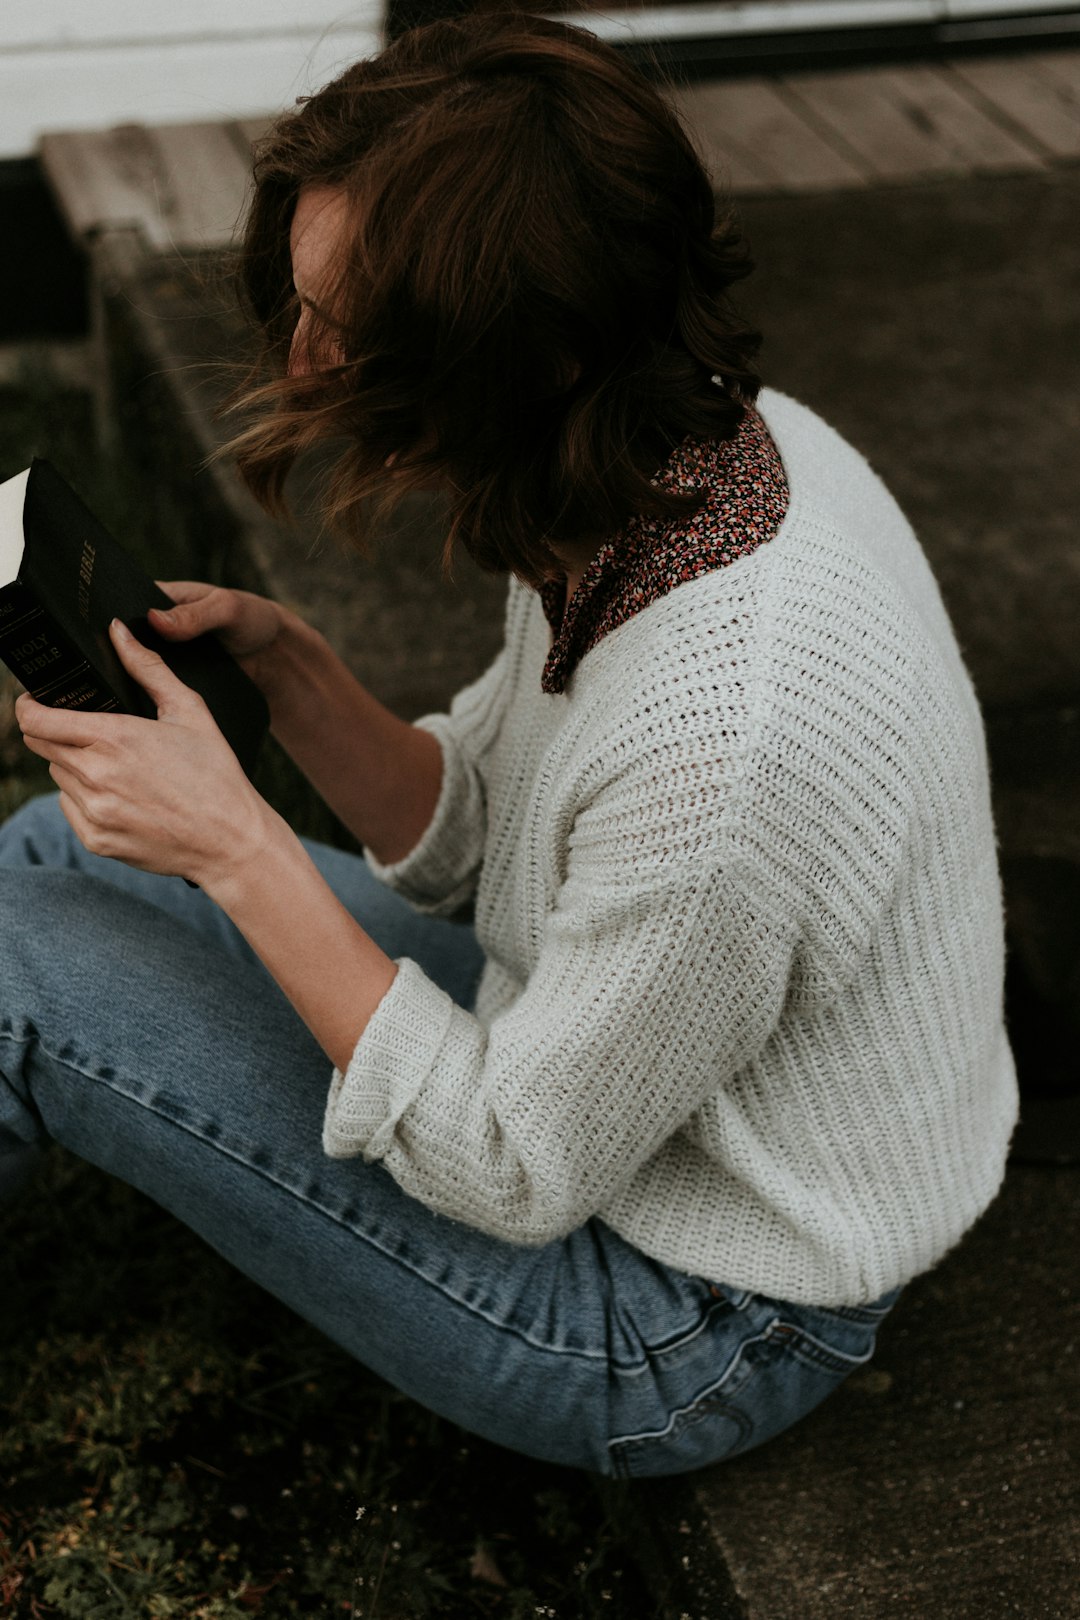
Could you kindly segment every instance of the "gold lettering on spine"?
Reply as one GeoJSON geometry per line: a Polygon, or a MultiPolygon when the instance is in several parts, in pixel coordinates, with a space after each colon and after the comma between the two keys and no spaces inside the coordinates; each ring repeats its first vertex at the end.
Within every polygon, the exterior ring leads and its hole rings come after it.
{"type": "Polygon", "coordinates": [[[88,540],[84,542],[80,562],[78,584],[78,611],[84,620],[89,620],[90,591],[96,552],[95,546],[88,540]]]}

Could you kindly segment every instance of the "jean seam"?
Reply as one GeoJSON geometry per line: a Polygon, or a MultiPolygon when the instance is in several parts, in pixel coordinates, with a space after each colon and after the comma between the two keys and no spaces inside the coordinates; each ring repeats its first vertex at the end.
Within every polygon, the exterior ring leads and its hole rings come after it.
{"type": "Polygon", "coordinates": [[[658,1364],[662,1365],[679,1352],[683,1351],[712,1327],[714,1315],[729,1308],[727,1301],[721,1300],[712,1303],[697,1324],[687,1330],[681,1330],[679,1338],[673,1341],[662,1341],[660,1346],[642,1342],[642,1358],[631,1362],[620,1362],[613,1356],[609,1358],[612,1373],[622,1378],[637,1378],[656,1372],[658,1364]]]}
{"type": "MultiPolygon", "coordinates": [[[[613,1437],[609,1442],[609,1449],[619,1448],[623,1450],[669,1440],[701,1417],[723,1411],[739,1426],[754,1427],[749,1419],[726,1399],[724,1388],[742,1367],[750,1346],[768,1341],[768,1329],[741,1340],[719,1378],[708,1384],[689,1402],[671,1412],[667,1423],[663,1429],[613,1437]],[[704,1402],[709,1404],[709,1413],[699,1411],[704,1402]]],[[[740,1381],[740,1389],[745,1379],[740,1381]]]]}
{"type": "Polygon", "coordinates": [[[647,1368],[685,1349],[711,1327],[714,1315],[731,1308],[726,1300],[719,1300],[711,1303],[699,1321],[692,1327],[682,1332],[679,1338],[670,1341],[666,1340],[657,1345],[645,1344],[646,1359],[642,1364],[642,1368],[647,1368]]]}
{"type": "MultiPolygon", "coordinates": [[[[42,1043],[42,1049],[50,1059],[88,1080],[105,1086],[117,1095],[161,1119],[255,1175],[266,1184],[284,1193],[403,1269],[451,1303],[494,1328],[515,1338],[536,1350],[559,1357],[565,1356],[595,1364],[610,1364],[608,1353],[559,1347],[537,1340],[528,1334],[469,1303],[430,1278],[407,1260],[386,1247],[370,1234],[351,1226],[337,1214],[247,1159],[217,1139],[206,1135],[197,1128],[69,1059],[59,1057],[42,1043]]],[[[0,1039],[14,1039],[10,1033],[2,1032],[0,1039]]]]}
{"type": "Polygon", "coordinates": [[[754,1423],[738,1406],[719,1395],[703,1394],[693,1403],[674,1412],[669,1423],[663,1430],[647,1431],[616,1437],[609,1441],[609,1449],[627,1452],[633,1449],[678,1439],[689,1430],[709,1418],[719,1416],[727,1417],[739,1431],[739,1445],[753,1432],[754,1423]]]}
{"type": "Polygon", "coordinates": [[[771,1342],[779,1342],[807,1364],[837,1374],[847,1374],[868,1362],[873,1357],[874,1345],[872,1341],[869,1349],[856,1355],[841,1350],[816,1337],[798,1324],[779,1317],[771,1323],[764,1336],[771,1342]]]}

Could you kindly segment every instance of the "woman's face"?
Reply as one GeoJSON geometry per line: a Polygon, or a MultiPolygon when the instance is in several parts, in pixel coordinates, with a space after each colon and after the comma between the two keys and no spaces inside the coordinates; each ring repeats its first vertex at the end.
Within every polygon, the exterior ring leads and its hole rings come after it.
{"type": "Polygon", "coordinates": [[[293,283],[301,308],[289,351],[288,375],[306,376],[322,365],[341,364],[345,357],[339,335],[340,327],[327,303],[332,298],[340,267],[341,243],[346,239],[347,213],[347,194],[341,187],[313,183],[300,189],[289,234],[293,283]]]}
{"type": "MultiPolygon", "coordinates": [[[[300,314],[292,337],[287,370],[290,377],[308,376],[324,367],[342,364],[346,358],[340,335],[342,328],[331,307],[343,260],[343,244],[348,241],[348,194],[339,186],[312,183],[300,189],[289,234],[294,289],[300,304],[300,314]]],[[[387,469],[399,458],[397,450],[385,459],[387,469]]],[[[428,483],[416,487],[435,489],[441,485],[435,477],[428,483]]],[[[433,440],[429,437],[421,440],[421,448],[429,447],[433,440]]]]}

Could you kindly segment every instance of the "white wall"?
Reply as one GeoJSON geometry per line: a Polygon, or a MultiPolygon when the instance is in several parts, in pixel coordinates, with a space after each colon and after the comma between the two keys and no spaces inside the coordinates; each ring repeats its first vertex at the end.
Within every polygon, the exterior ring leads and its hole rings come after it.
{"type": "Polygon", "coordinates": [[[380,48],[381,0],[340,8],[331,0],[90,0],[0,0],[0,158],[26,154],[44,131],[102,127],[127,122],[163,123],[253,115],[277,110],[329,79],[340,66],[380,48]]]}

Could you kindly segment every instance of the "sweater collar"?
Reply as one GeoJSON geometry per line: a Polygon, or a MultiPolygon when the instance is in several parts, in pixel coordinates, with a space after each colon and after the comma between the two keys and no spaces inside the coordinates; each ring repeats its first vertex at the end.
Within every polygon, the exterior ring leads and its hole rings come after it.
{"type": "Polygon", "coordinates": [[[558,576],[540,587],[541,603],[554,637],[540,680],[546,693],[562,693],[579,662],[606,634],[679,585],[748,555],[775,536],[789,505],[789,490],[780,455],[758,411],[748,407],[734,436],[724,440],[687,438],[676,448],[651,481],[659,488],[685,492],[705,491],[703,504],[686,519],[636,515],[616,536],[604,543],[586,570],[569,603],[565,604],[565,576],[558,576]]]}

